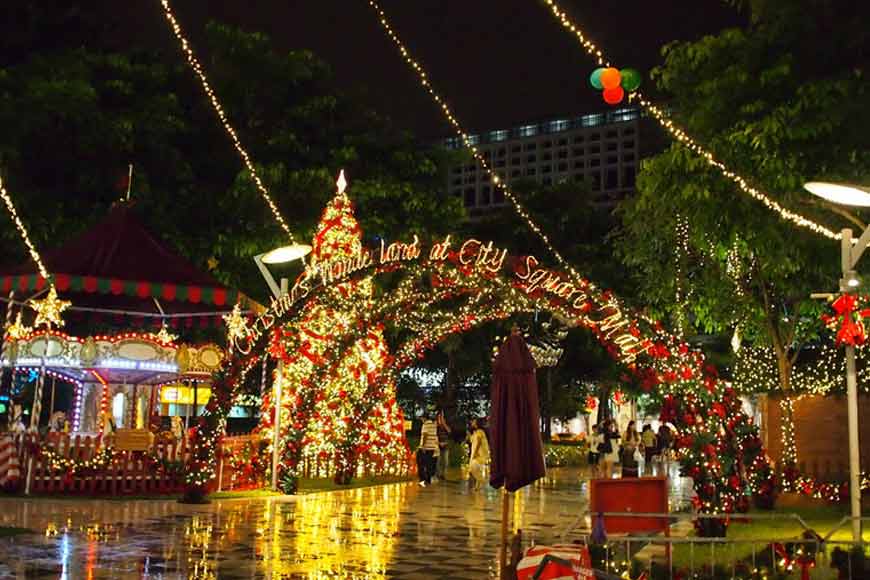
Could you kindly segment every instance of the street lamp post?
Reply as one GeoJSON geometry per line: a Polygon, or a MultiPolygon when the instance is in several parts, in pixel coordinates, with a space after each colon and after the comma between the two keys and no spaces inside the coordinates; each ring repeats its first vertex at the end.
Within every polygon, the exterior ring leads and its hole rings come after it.
{"type": "MultiPolygon", "coordinates": [[[[848,425],[850,480],[849,486],[852,522],[853,541],[860,542],[862,537],[861,524],[860,449],[859,437],[858,398],[855,356],[855,347],[848,343],[845,348],[848,425]]],[[[867,242],[862,246],[852,246],[852,232],[849,228],[842,230],[841,253],[843,276],[840,282],[840,291],[845,292],[856,292],[858,279],[854,274],[854,266],[863,251],[867,246],[867,242]]],[[[869,226],[862,235],[861,240],[865,238],[870,230],[869,226]]]]}
{"type": "MultiPolygon", "coordinates": [[[[849,483],[853,541],[862,542],[861,521],[860,446],[859,437],[858,396],[854,346],[846,344],[845,350],[850,477],[849,483]]],[[[840,281],[840,291],[846,293],[854,293],[860,285],[860,280],[856,274],[855,267],[870,243],[870,226],[868,226],[857,240],[853,239],[851,229],[846,228],[841,231],[841,261],[842,277],[840,281]]],[[[835,203],[863,207],[870,207],[870,188],[855,185],[818,182],[808,182],[804,187],[813,194],[835,203]]]]}
{"type": "MultiPolygon", "coordinates": [[[[282,277],[279,286],[265,264],[276,264],[290,262],[303,257],[313,249],[308,245],[295,244],[290,246],[281,247],[266,253],[255,256],[254,260],[276,300],[280,300],[288,291],[288,279],[282,277]]],[[[272,475],[271,482],[271,489],[278,491],[278,466],[280,454],[279,449],[280,445],[281,411],[283,371],[283,359],[278,358],[277,377],[274,383],[273,392],[273,399],[275,407],[275,414],[273,430],[273,444],[271,470],[272,475]]]]}

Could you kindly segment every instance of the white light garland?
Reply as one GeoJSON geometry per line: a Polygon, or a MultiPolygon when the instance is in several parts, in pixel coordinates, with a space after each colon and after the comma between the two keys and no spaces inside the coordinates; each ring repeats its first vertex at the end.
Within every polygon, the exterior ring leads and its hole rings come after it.
{"type": "Polygon", "coordinates": [[[691,285],[688,292],[684,297],[683,286],[683,259],[689,257],[689,229],[688,222],[684,216],[679,214],[676,216],[675,233],[676,240],[674,256],[675,268],[675,301],[677,309],[676,316],[676,334],[681,340],[684,336],[686,319],[684,307],[688,299],[688,294],[691,293],[691,285]]]}
{"type": "Polygon", "coordinates": [[[2,177],[0,177],[0,196],[3,200],[12,220],[25,244],[32,259],[36,265],[40,274],[48,283],[53,289],[53,283],[40,255],[37,251],[29,236],[27,229],[19,216],[12,200],[3,183],[2,177]]]}
{"type": "MultiPolygon", "coordinates": [[[[421,85],[429,94],[438,106],[462,142],[485,172],[490,175],[493,185],[503,191],[505,198],[509,200],[514,210],[526,223],[531,230],[536,234],[560,265],[564,268],[579,282],[585,285],[591,290],[598,289],[593,283],[583,277],[562,255],[553,245],[548,236],[534,220],[516,196],[506,185],[503,181],[503,177],[494,172],[473,142],[470,134],[465,131],[444,98],[434,89],[423,66],[417,61],[412,56],[390,24],[384,11],[375,0],[369,0],[370,6],[376,11],[381,25],[388,36],[396,46],[402,57],[418,76],[421,85]]],[[[611,295],[609,304],[615,308],[620,308],[617,299],[611,295]]]]}
{"type": "MultiPolygon", "coordinates": [[[[670,120],[665,112],[643,96],[639,91],[629,94],[629,99],[636,99],[643,109],[655,119],[672,137],[702,158],[707,164],[716,169],[725,177],[734,183],[743,192],[778,214],[780,218],[834,240],[841,240],[841,234],[832,230],[782,206],[763,192],[749,184],[748,180],[730,169],[723,163],[715,158],[713,154],[693,139],[684,131],[670,120]]],[[[571,21],[566,12],[559,7],[555,0],[545,0],[555,18],[580,41],[581,47],[601,66],[610,66],[610,64],[596,45],[587,39],[580,28],[571,21]]]]}
{"type": "Polygon", "coordinates": [[[185,36],[181,27],[172,11],[168,0],[160,0],[165,16],[172,30],[179,42],[189,64],[199,80],[204,91],[230,139],[252,177],[262,197],[268,205],[273,215],[289,238],[292,244],[296,243],[294,236],[257,171],[248,153],[242,144],[209,82],[203,68],[194,53],[189,42],[185,36]]]}

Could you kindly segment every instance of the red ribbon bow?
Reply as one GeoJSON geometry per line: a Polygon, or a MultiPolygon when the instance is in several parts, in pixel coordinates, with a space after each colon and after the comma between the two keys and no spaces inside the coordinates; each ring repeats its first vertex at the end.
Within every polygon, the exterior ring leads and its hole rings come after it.
{"type": "Polygon", "coordinates": [[[834,301],[832,307],[836,316],[823,315],[823,319],[828,326],[836,330],[836,346],[844,344],[852,346],[861,345],[866,341],[866,334],[862,318],[870,318],[870,308],[857,311],[857,320],[852,316],[856,311],[858,300],[856,296],[849,294],[843,294],[834,301]],[[837,318],[841,320],[837,329],[837,318]]]}

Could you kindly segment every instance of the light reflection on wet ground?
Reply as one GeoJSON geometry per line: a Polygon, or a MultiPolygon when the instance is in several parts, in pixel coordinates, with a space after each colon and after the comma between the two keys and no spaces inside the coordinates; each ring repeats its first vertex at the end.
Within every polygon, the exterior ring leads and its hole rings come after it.
{"type": "MultiPolygon", "coordinates": [[[[322,579],[449,578],[457,580],[493,577],[500,529],[500,495],[495,491],[469,492],[464,483],[447,481],[423,489],[413,483],[283,498],[216,501],[207,506],[189,506],[166,500],[103,501],[0,498],[0,525],[26,527],[40,534],[0,539],[0,579],[11,578],[167,578],[230,579],[243,578],[322,579]]],[[[542,543],[558,541],[587,507],[588,488],[583,471],[557,468],[543,481],[518,493],[515,513],[526,538],[542,543]]],[[[674,488],[672,496],[685,501],[687,490],[674,488]]]]}

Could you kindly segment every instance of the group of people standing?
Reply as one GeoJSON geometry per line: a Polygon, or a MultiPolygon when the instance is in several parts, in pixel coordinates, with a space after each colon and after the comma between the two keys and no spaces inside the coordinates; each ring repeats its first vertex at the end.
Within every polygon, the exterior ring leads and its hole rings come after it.
{"type": "MultiPolygon", "coordinates": [[[[446,469],[449,465],[450,441],[452,431],[443,413],[439,411],[433,420],[432,415],[426,415],[421,428],[420,441],[416,456],[418,470],[419,484],[424,487],[445,478],[446,469]]],[[[479,490],[486,481],[485,471],[490,461],[490,453],[487,434],[476,418],[471,423],[465,440],[470,445],[469,464],[469,483],[472,490],[479,490]]]]}
{"type": "Polygon", "coordinates": [[[603,423],[595,424],[589,437],[589,462],[594,477],[613,478],[615,464],[620,463],[622,477],[637,477],[639,473],[639,461],[643,457],[645,470],[651,474],[653,461],[656,456],[666,463],[674,440],[668,425],[662,425],[657,434],[648,423],[644,426],[642,432],[638,433],[635,421],[630,421],[624,433],[620,435],[615,421],[607,418],[603,423]]]}

